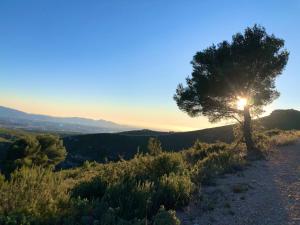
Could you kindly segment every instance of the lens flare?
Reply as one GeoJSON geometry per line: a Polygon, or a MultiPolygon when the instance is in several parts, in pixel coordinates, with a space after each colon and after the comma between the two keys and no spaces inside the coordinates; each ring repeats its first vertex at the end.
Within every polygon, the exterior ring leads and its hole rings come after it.
{"type": "Polygon", "coordinates": [[[248,101],[247,102],[247,98],[242,97],[238,97],[236,104],[238,109],[241,110],[243,110],[245,106],[246,106],[248,101]]]}

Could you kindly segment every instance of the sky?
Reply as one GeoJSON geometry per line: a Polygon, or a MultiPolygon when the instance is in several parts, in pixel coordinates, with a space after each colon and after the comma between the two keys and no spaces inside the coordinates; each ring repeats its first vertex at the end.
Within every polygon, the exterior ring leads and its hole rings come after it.
{"type": "Polygon", "coordinates": [[[192,118],[179,110],[173,98],[177,85],[185,81],[192,69],[190,62],[195,53],[223,40],[230,40],[233,34],[241,32],[248,26],[252,26],[256,23],[265,27],[268,33],[272,33],[286,41],[286,47],[290,52],[290,58],[287,66],[282,75],[276,80],[277,87],[281,94],[280,98],[265,109],[267,113],[275,109],[285,109],[292,108],[300,110],[299,98],[300,94],[299,64],[300,60],[300,0],[229,0],[225,1],[205,0],[170,1],[166,0],[105,0],[62,0],[0,0],[0,105],[15,108],[26,112],[59,116],[77,116],[89,118],[110,120],[118,123],[160,130],[193,130],[220,125],[221,124],[210,124],[205,117],[192,118]]]}

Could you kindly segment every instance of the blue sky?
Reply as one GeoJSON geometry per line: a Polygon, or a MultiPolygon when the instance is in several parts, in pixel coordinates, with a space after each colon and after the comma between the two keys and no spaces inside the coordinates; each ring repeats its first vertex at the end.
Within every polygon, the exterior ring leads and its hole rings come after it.
{"type": "Polygon", "coordinates": [[[286,69],[276,83],[282,96],[266,109],[291,108],[299,109],[300,83],[299,69],[300,55],[300,1],[292,0],[288,1],[213,1],[163,1],[119,1],[39,0],[33,1],[1,0],[0,7],[0,104],[29,112],[63,116],[79,116],[112,120],[120,123],[167,130],[186,130],[197,129],[213,126],[204,118],[190,118],[178,109],[172,98],[178,83],[182,82],[191,71],[190,62],[195,52],[201,50],[214,43],[230,39],[234,33],[243,31],[247,27],[257,23],[266,27],[268,33],[273,33],[286,41],[286,47],[290,52],[290,58],[286,69]]]}

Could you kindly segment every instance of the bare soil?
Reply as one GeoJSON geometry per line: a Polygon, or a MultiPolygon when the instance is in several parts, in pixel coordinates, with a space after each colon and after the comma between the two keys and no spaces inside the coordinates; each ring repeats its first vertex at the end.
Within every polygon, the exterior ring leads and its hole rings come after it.
{"type": "Polygon", "coordinates": [[[216,180],[214,185],[207,186],[203,186],[198,195],[189,206],[176,213],[181,221],[181,225],[300,225],[300,141],[295,144],[278,148],[274,153],[269,156],[267,160],[257,161],[253,162],[244,170],[234,174],[230,174],[216,180]]]}

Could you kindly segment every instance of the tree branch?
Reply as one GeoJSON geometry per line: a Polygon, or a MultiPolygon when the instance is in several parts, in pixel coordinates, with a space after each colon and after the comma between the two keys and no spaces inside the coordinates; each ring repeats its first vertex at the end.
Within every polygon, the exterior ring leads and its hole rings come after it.
{"type": "Polygon", "coordinates": [[[232,115],[232,119],[233,118],[242,125],[243,124],[242,121],[239,120],[236,116],[232,115]]]}

